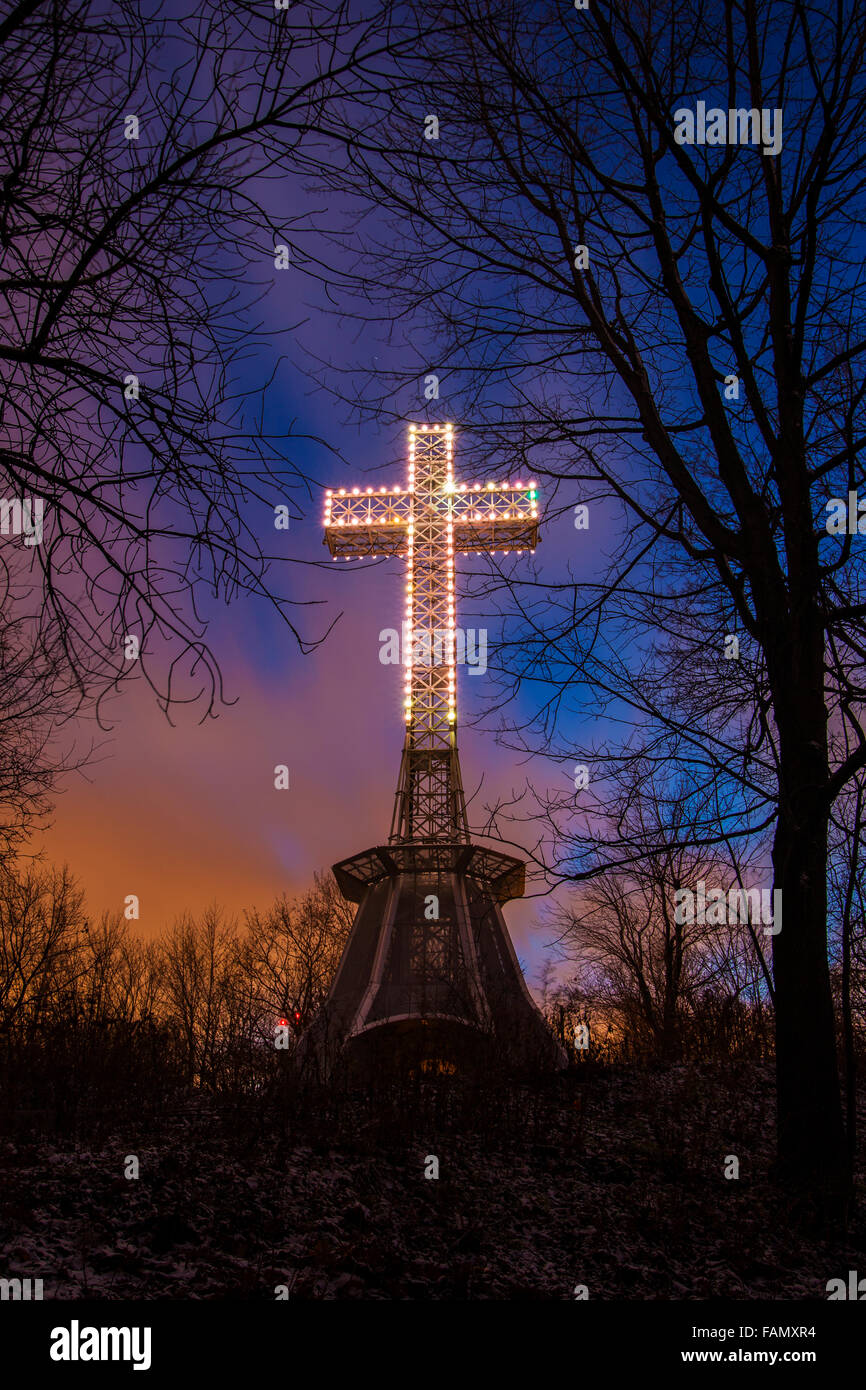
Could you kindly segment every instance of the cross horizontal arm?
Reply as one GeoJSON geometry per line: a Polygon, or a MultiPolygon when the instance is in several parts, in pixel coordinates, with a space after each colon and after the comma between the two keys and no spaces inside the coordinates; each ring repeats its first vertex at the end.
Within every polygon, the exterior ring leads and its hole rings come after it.
{"type": "Polygon", "coordinates": [[[451,511],[454,551],[458,553],[477,552],[492,552],[500,550],[534,550],[538,539],[538,507],[533,488],[460,488],[453,492],[451,511]]]}
{"type": "MultiPolygon", "coordinates": [[[[533,489],[460,486],[442,497],[442,522],[451,517],[454,553],[489,552],[500,550],[534,550],[538,540],[538,511],[533,489]]],[[[412,519],[413,494],[407,490],[377,491],[370,488],[333,491],[326,497],[325,540],[332,556],[346,558],[379,555],[406,555],[408,527],[412,519]]]]}
{"type": "Polygon", "coordinates": [[[412,512],[412,493],[398,488],[390,491],[357,488],[351,490],[343,489],[327,494],[325,516],[325,541],[332,556],[346,558],[377,555],[398,555],[406,553],[408,528],[412,512]]]}

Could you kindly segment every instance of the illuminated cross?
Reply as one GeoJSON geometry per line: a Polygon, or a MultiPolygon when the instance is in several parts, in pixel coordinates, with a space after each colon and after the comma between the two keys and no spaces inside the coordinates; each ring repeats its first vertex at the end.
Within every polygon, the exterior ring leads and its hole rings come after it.
{"type": "Polygon", "coordinates": [[[391,838],[398,841],[467,840],[468,836],[456,744],[456,659],[457,635],[454,572],[455,554],[534,550],[538,536],[537,492],[534,483],[470,485],[455,483],[453,473],[453,426],[410,426],[407,487],[339,489],[326,493],[325,540],[334,559],[397,555],[407,558],[406,594],[404,711],[406,736],[391,838]]]}

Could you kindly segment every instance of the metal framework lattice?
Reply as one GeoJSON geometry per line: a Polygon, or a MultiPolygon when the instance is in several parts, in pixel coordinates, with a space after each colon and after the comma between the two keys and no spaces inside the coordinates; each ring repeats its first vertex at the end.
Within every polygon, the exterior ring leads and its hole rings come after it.
{"type": "Polygon", "coordinates": [[[391,833],[391,842],[467,841],[468,833],[456,742],[457,723],[455,554],[534,550],[538,532],[537,494],[534,483],[470,485],[455,483],[453,472],[454,432],[451,424],[409,427],[408,486],[390,489],[354,488],[327,492],[324,537],[333,559],[396,555],[407,559],[404,685],[405,740],[391,833]]]}

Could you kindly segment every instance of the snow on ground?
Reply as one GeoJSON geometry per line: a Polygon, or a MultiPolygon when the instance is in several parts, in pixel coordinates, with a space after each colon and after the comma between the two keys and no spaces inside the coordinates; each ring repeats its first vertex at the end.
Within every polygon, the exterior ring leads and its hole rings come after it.
{"type": "Polygon", "coordinates": [[[88,1147],[45,1135],[0,1142],[0,1277],[43,1278],[45,1299],[110,1298],[274,1299],[276,1286],[286,1285],[291,1299],[569,1299],[585,1284],[590,1299],[825,1298],[826,1281],[866,1267],[866,1216],[855,1213],[846,1236],[832,1241],[809,1232],[809,1203],[800,1208],[772,1185],[773,1100],[771,1067],[745,1063],[733,1068],[623,1069],[557,1085],[539,1100],[519,1090],[489,1108],[475,1103],[470,1122],[380,1116],[360,1102],[328,1122],[319,1116],[278,1121],[259,1104],[227,1114],[200,1096],[156,1125],[121,1124],[88,1147]],[[124,1177],[125,1159],[133,1153],[139,1159],[139,1178],[124,1177]],[[728,1155],[739,1158],[739,1179],[723,1176],[728,1155]],[[432,1156],[439,1159],[439,1179],[423,1176],[432,1156]]]}

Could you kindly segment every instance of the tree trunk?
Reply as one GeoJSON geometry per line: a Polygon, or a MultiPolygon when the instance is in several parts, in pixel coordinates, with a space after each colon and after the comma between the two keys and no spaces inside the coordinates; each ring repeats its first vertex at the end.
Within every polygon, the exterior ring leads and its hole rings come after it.
{"type": "MultiPolygon", "coordinates": [[[[787,587],[785,598],[775,556],[766,584],[761,576],[764,646],[778,737],[779,775],[778,817],[773,851],[774,887],[782,890],[782,928],[773,937],[776,1024],[777,1138],[780,1177],[817,1196],[822,1217],[831,1222],[846,1220],[852,1184],[843,1123],[834,1013],[827,949],[827,883],[830,813],[828,723],[825,687],[826,640],[818,547],[811,516],[808,462],[803,428],[802,381],[791,351],[791,300],[786,267],[772,276],[771,305],[780,397],[789,404],[780,421],[778,479],[784,526],[787,587]]],[[[782,226],[777,207],[773,225],[782,226]]]]}
{"type": "Polygon", "coordinates": [[[836,1035],[827,953],[827,860],[828,814],[825,794],[826,760],[822,777],[819,768],[823,736],[808,740],[808,722],[801,723],[796,747],[782,748],[783,787],[773,853],[774,886],[782,890],[782,927],[772,940],[776,999],[776,1060],[778,1111],[778,1155],[780,1175],[804,1187],[817,1187],[825,1215],[844,1219],[850,1195],[851,1179],[843,1125],[836,1047],[836,1035]]]}
{"type": "Polygon", "coordinates": [[[848,1157],[853,1164],[856,1147],[856,1054],[854,1043],[851,996],[851,928],[850,919],[847,915],[843,923],[841,999],[843,1044],[845,1071],[845,1101],[846,1109],[845,1122],[848,1157]]]}
{"type": "Polygon", "coordinates": [[[857,1116],[856,1112],[857,1062],[853,1024],[851,990],[851,968],[853,924],[853,900],[858,881],[860,837],[862,828],[863,794],[862,784],[857,783],[855,813],[851,836],[851,844],[842,915],[842,964],[841,997],[843,1045],[845,1069],[845,1123],[848,1154],[852,1167],[856,1149],[857,1116]]]}

